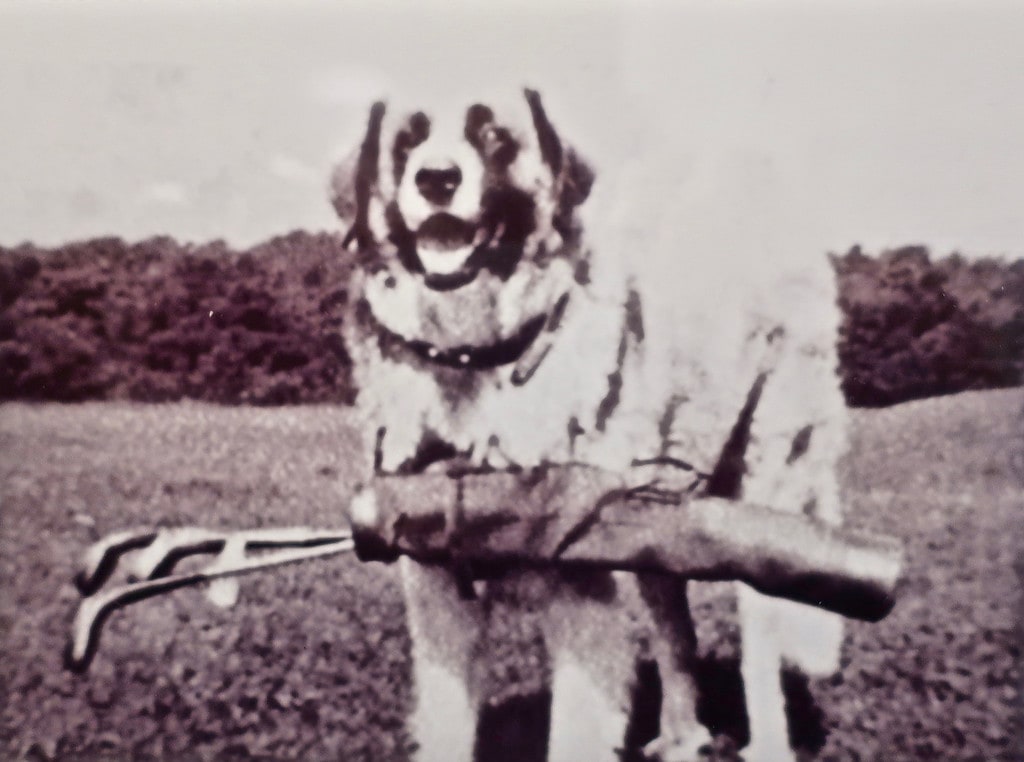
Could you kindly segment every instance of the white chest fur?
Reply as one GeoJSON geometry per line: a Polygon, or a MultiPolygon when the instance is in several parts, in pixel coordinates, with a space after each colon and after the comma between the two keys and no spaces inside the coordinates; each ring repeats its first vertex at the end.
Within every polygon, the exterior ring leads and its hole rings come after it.
{"type": "Polygon", "coordinates": [[[666,443],[666,420],[672,419],[673,449],[702,470],[712,469],[757,373],[761,336],[743,335],[741,325],[664,325],[661,316],[649,315],[639,336],[627,310],[628,292],[624,285],[616,296],[604,298],[587,292],[574,293],[563,322],[551,338],[551,346],[527,383],[512,383],[513,365],[487,370],[425,369],[424,365],[386,358],[374,351],[361,376],[360,407],[384,471],[392,471],[411,460],[427,436],[444,442],[476,462],[527,467],[543,462],[581,461],[617,470],[626,469],[634,458],[655,457],[666,443]],[[706,350],[707,345],[729,346],[732,351],[716,353],[706,350]],[[677,351],[680,337],[693,353],[677,351]]]}
{"type": "Polygon", "coordinates": [[[538,340],[551,342],[528,381],[516,384],[512,380],[515,364],[485,370],[432,368],[422,363],[410,363],[371,352],[361,374],[359,406],[365,421],[375,433],[383,430],[378,446],[381,467],[388,472],[413,457],[425,436],[432,436],[471,456],[474,461],[529,466],[545,461],[565,461],[572,456],[571,445],[578,429],[588,429],[608,392],[610,376],[617,371],[619,346],[624,326],[623,298],[603,301],[587,293],[574,293],[558,330],[538,340]]]}

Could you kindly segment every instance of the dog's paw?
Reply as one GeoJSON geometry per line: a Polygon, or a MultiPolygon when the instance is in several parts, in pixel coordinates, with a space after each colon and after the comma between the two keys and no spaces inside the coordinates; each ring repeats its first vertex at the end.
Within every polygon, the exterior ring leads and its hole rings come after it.
{"type": "Polygon", "coordinates": [[[742,762],[797,762],[797,757],[787,742],[777,743],[759,743],[755,741],[741,751],[742,762]]]}
{"type": "Polygon", "coordinates": [[[650,742],[643,747],[644,759],[653,762],[697,762],[708,759],[713,750],[712,737],[704,726],[697,726],[682,738],[677,734],[663,734],[650,742]]]}

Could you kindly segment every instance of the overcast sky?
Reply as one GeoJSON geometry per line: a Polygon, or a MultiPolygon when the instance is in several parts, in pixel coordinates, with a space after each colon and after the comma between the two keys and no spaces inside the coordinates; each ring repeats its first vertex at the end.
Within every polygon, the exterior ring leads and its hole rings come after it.
{"type": "Polygon", "coordinates": [[[941,253],[1024,255],[1024,13],[1020,3],[696,3],[670,11],[664,5],[480,4],[431,3],[83,3],[4,3],[0,11],[0,244],[29,240],[45,245],[111,233],[133,240],[161,233],[196,242],[220,237],[241,246],[298,228],[322,230],[336,225],[324,191],[331,158],[357,139],[371,100],[396,93],[488,92],[528,84],[541,88],[553,119],[596,163],[604,195],[619,194],[616,220],[638,228],[686,228],[695,243],[721,236],[768,247],[843,250],[858,242],[870,249],[921,241],[941,253]]]}

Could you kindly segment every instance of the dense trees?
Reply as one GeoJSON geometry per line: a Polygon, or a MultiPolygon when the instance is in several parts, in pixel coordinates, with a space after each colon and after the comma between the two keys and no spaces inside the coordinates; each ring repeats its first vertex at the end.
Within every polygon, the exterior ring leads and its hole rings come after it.
{"type": "MultiPolygon", "coordinates": [[[[0,250],[0,399],[56,400],[121,399],[161,401],[191,398],[221,403],[282,404],[305,402],[349,402],[354,398],[348,356],[338,331],[347,306],[348,258],[335,235],[295,232],[238,253],[219,241],[193,247],[162,236],[131,245],[112,237],[41,250],[29,244],[0,250]]],[[[969,261],[955,254],[933,262],[923,247],[908,247],[869,257],[856,248],[834,260],[845,318],[839,346],[844,389],[851,406],[876,406],[962,390],[1016,385],[1024,382],[1024,260],[1008,263],[991,259],[969,261]]]]}
{"type": "Polygon", "coordinates": [[[1009,264],[993,259],[967,260],[957,253],[932,263],[924,247],[905,247],[871,259],[855,247],[843,257],[832,258],[838,275],[844,322],[839,346],[844,388],[848,401],[854,406],[882,406],[906,400],[966,390],[1012,386],[1024,383],[1024,259],[1009,264]]]}
{"type": "Polygon", "coordinates": [[[348,357],[338,334],[346,302],[347,260],[333,235],[293,233],[239,253],[220,242],[184,247],[167,238],[154,238],[131,246],[117,239],[99,239],[44,252],[30,245],[0,251],[0,398],[51,400],[120,399],[161,401],[191,398],[223,403],[281,404],[314,401],[352,401],[348,357]]]}

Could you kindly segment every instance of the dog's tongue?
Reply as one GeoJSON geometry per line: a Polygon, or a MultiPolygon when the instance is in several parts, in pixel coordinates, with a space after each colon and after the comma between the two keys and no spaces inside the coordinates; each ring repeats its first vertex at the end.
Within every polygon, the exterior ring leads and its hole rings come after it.
{"type": "Polygon", "coordinates": [[[430,217],[422,223],[416,233],[418,249],[428,249],[434,252],[455,252],[471,244],[475,231],[475,227],[462,219],[446,213],[439,213],[430,217]]]}

